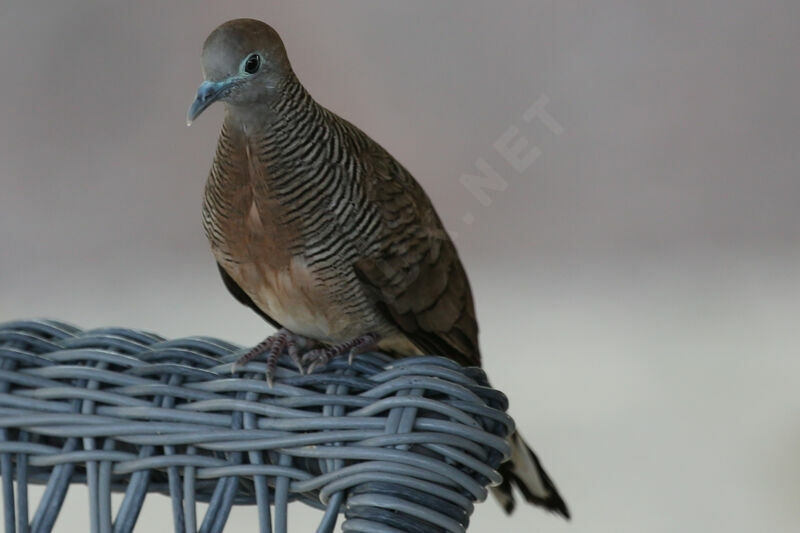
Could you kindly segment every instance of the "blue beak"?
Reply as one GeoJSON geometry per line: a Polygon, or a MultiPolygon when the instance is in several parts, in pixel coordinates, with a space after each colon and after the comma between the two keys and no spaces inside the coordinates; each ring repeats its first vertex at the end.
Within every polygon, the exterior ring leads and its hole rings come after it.
{"type": "Polygon", "coordinates": [[[211,81],[204,81],[199,87],[197,91],[197,95],[190,107],[187,114],[187,125],[189,125],[207,108],[216,101],[226,95],[236,81],[229,79],[215,82],[211,81]]]}

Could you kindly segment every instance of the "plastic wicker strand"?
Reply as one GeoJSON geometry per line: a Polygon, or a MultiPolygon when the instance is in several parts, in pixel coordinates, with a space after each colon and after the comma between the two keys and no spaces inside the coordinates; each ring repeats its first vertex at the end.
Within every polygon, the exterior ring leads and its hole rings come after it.
{"type": "Polygon", "coordinates": [[[174,532],[222,532],[233,504],[257,504],[260,533],[287,532],[287,504],[297,500],[325,511],[317,532],[333,532],[338,515],[344,513],[343,531],[373,533],[420,532],[465,532],[475,503],[486,498],[487,485],[501,481],[496,469],[510,452],[504,438],[513,428],[504,395],[490,388],[480,369],[462,367],[446,359],[428,356],[396,360],[379,353],[359,354],[351,366],[342,358],[308,375],[300,375],[289,360],[281,360],[273,388],[264,381],[265,364],[253,362],[233,376],[231,365],[243,349],[213,338],[195,337],[168,341],[156,335],[121,327],[84,331],[59,321],[37,320],[0,324],[0,465],[5,532],[45,532],[53,530],[70,484],[86,483],[89,490],[89,521],[92,533],[131,532],[148,493],[162,493],[171,497],[174,532]],[[46,484],[45,491],[31,519],[27,494],[29,484],[46,484]],[[111,507],[111,491],[126,493],[116,513],[111,507]],[[210,503],[204,516],[197,517],[197,501],[210,503]]]}

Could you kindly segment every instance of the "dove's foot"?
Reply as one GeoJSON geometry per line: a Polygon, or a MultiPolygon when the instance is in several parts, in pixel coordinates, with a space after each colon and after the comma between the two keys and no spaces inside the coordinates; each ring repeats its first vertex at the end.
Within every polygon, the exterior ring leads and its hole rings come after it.
{"type": "Polygon", "coordinates": [[[302,365],[307,367],[307,374],[313,372],[314,368],[325,365],[332,359],[339,356],[348,354],[350,364],[354,356],[368,351],[375,348],[378,340],[378,336],[371,334],[366,334],[336,345],[319,348],[308,351],[302,356],[301,361],[302,365]]]}
{"type": "Polygon", "coordinates": [[[278,361],[285,348],[291,359],[297,366],[301,374],[304,372],[298,349],[298,344],[304,345],[316,342],[301,336],[296,335],[284,328],[282,328],[272,335],[268,337],[239,358],[234,364],[232,368],[233,373],[245,366],[247,363],[260,356],[266,354],[267,356],[266,380],[272,386],[275,372],[277,367],[278,361]]]}

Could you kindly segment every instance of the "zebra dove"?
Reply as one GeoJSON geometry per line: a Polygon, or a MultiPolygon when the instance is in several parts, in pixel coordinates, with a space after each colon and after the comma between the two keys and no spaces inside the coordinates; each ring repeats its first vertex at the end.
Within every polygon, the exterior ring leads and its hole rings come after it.
{"type": "MultiPolygon", "coordinates": [[[[336,357],[376,348],[400,357],[424,353],[446,356],[462,364],[480,365],[478,330],[469,283],[455,249],[426,193],[402,165],[357,127],[315,102],[293,72],[280,36],[269,25],[249,18],[222,23],[205,41],[202,54],[204,79],[188,112],[189,123],[215,101],[225,102],[225,118],[204,195],[203,224],[225,285],[237,300],[248,306],[278,330],[238,361],[239,367],[258,355],[267,354],[267,377],[271,384],[279,356],[285,349],[303,372],[336,357]],[[301,346],[317,347],[299,355],[301,346]]],[[[505,482],[494,490],[506,512],[513,511],[512,484],[518,487],[527,500],[569,518],[568,508],[531,450],[517,433],[511,437],[512,459],[500,466],[505,482]]]]}

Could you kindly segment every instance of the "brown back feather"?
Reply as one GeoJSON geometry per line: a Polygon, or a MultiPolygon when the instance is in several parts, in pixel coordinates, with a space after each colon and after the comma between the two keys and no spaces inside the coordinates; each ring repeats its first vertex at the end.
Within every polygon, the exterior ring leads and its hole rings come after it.
{"type": "Polygon", "coordinates": [[[368,162],[366,182],[367,195],[380,211],[385,226],[378,250],[367,254],[354,265],[359,277],[375,297],[379,310],[425,353],[449,357],[462,364],[480,365],[480,353],[478,345],[478,329],[469,282],[454,245],[446,232],[427,195],[406,169],[375,143],[365,158],[368,162]]]}

